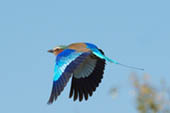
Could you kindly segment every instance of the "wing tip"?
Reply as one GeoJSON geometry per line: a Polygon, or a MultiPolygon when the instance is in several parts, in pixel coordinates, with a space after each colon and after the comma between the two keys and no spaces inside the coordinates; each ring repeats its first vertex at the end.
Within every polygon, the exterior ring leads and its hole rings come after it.
{"type": "Polygon", "coordinates": [[[49,100],[47,103],[47,105],[50,105],[54,102],[49,100]]]}
{"type": "Polygon", "coordinates": [[[73,77],[72,80],[72,82],[70,92],[69,98],[72,98],[73,96],[73,101],[76,101],[77,99],[81,102],[83,101],[81,100],[85,100],[87,101],[89,96],[90,98],[93,94],[93,91],[94,93],[101,82],[103,77],[105,66],[106,62],[105,64],[105,60],[99,59],[98,60],[98,64],[96,64],[100,67],[99,71],[98,69],[94,71],[92,75],[86,78],[81,79],[77,79],[73,77]],[[95,78],[97,73],[97,75],[100,75],[96,78],[95,78]],[[82,92],[83,90],[83,95],[79,94],[82,93],[81,90],[82,92]],[[82,86],[79,86],[80,85],[82,86]]]}

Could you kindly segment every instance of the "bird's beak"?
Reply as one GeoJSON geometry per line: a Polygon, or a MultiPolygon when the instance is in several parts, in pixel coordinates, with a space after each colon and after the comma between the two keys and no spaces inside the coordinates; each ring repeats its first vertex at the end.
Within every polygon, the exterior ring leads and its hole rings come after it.
{"type": "Polygon", "coordinates": [[[55,50],[51,49],[47,51],[50,53],[53,53],[54,51],[55,50]]]}

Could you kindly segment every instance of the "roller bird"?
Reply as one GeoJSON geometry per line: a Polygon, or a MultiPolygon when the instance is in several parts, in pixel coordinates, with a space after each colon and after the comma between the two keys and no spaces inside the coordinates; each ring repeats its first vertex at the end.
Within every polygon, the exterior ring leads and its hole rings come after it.
{"type": "Polygon", "coordinates": [[[126,67],[142,70],[144,69],[129,66],[120,63],[105,56],[104,52],[95,45],[90,43],[74,43],[66,46],[64,45],[58,46],[50,50],[48,50],[48,52],[53,53],[56,57],[56,61],[54,71],[53,81],[51,94],[49,99],[47,103],[52,104],[57,98],[63,90],[70,78],[72,77],[71,86],[70,91],[69,98],[73,98],[74,102],[76,100],[82,101],[83,99],[88,100],[89,96],[92,96],[94,92],[101,82],[104,72],[106,61],[126,67]]]}

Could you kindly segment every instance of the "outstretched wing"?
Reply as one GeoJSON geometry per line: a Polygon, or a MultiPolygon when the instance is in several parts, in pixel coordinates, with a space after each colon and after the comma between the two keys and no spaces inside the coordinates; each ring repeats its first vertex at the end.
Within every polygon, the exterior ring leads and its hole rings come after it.
{"type": "Polygon", "coordinates": [[[57,99],[57,96],[59,96],[61,92],[62,92],[68,81],[71,76],[76,68],[82,63],[87,56],[89,56],[90,52],[76,52],[75,50],[71,49],[66,49],[60,53],[56,58],[56,62],[54,72],[53,84],[50,98],[49,99],[48,104],[54,103],[52,102],[57,99]]]}
{"type": "MultiPolygon", "coordinates": [[[[93,93],[96,89],[101,81],[101,80],[103,77],[104,70],[105,66],[105,60],[98,57],[94,55],[89,55],[89,56],[85,58],[87,59],[83,61],[78,68],[74,71],[72,81],[70,92],[70,99],[73,95],[74,97],[74,101],[78,99],[79,97],[79,101],[82,101],[83,97],[84,97],[86,101],[88,98],[88,96],[92,96],[93,93]]],[[[103,50],[99,50],[103,55],[105,54],[101,51],[103,50]]]]}

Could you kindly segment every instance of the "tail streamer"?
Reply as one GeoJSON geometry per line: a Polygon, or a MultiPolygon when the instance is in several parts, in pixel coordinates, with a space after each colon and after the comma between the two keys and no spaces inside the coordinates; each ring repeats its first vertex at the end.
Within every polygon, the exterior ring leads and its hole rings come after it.
{"type": "Polygon", "coordinates": [[[139,70],[144,71],[144,69],[142,68],[135,67],[127,65],[126,65],[119,63],[115,63],[118,65],[128,68],[139,70]]]}

